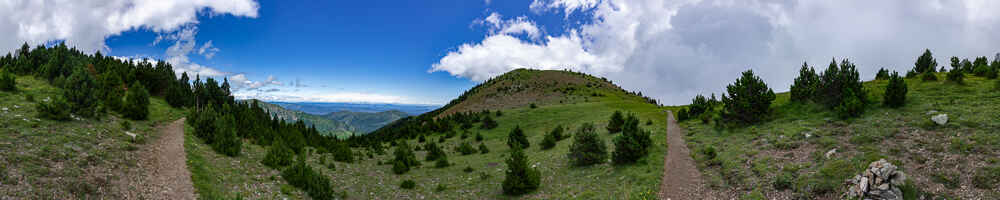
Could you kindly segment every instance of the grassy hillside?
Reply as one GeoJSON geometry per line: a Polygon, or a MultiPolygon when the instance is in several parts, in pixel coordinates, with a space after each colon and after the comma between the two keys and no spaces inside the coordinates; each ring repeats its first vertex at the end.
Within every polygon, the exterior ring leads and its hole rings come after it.
{"type": "Polygon", "coordinates": [[[371,132],[394,121],[410,115],[404,112],[396,110],[390,110],[392,111],[386,111],[373,113],[345,111],[333,112],[322,116],[322,117],[335,121],[346,123],[352,128],[354,132],[363,134],[371,132]]]}
{"type": "Polygon", "coordinates": [[[138,150],[148,141],[154,140],[159,134],[154,126],[174,121],[184,116],[184,111],[170,108],[162,98],[151,98],[149,119],[144,121],[127,120],[116,114],[107,115],[100,119],[76,119],[66,122],[54,121],[38,118],[37,103],[61,95],[61,89],[49,85],[47,81],[30,76],[18,76],[16,80],[18,92],[0,92],[0,164],[0,198],[23,199],[122,199],[118,192],[129,188],[113,188],[111,183],[120,180],[127,180],[127,172],[135,168],[138,150]],[[138,134],[135,140],[125,134],[125,130],[138,134]],[[127,128],[121,125],[126,121],[131,125],[127,128]]]}
{"type": "Polygon", "coordinates": [[[417,158],[423,165],[402,175],[396,175],[391,172],[392,147],[388,147],[384,156],[361,149],[363,159],[355,163],[337,163],[334,171],[313,162],[314,167],[323,169],[323,173],[332,176],[335,185],[341,185],[350,198],[374,199],[426,198],[431,199],[498,199],[513,198],[502,195],[501,183],[504,179],[505,160],[511,150],[506,143],[508,133],[517,125],[523,129],[531,145],[525,152],[531,164],[542,173],[541,189],[520,197],[532,199],[627,199],[655,197],[659,184],[665,152],[665,114],[661,107],[649,103],[645,98],[627,93],[610,83],[585,74],[562,71],[515,70],[478,86],[445,107],[417,118],[427,119],[426,115],[471,111],[478,109],[501,110],[502,114],[490,113],[500,126],[491,130],[480,129],[481,123],[476,123],[471,128],[463,130],[456,125],[450,131],[424,133],[427,142],[420,142],[417,136],[405,140],[412,146],[422,146],[431,141],[436,142],[447,136],[445,132],[454,131],[455,135],[441,143],[452,165],[445,168],[434,168],[435,163],[425,161],[426,150],[416,151],[417,158]],[[609,134],[604,129],[610,117],[616,111],[636,113],[642,122],[641,128],[652,131],[653,144],[648,155],[635,164],[617,166],[607,163],[586,167],[571,167],[567,156],[573,137],[560,141],[553,149],[541,150],[539,144],[545,133],[560,125],[568,128],[567,133],[571,134],[583,123],[595,123],[609,150],[613,149],[612,138],[617,135],[609,134]],[[481,143],[489,148],[489,154],[460,155],[455,148],[465,142],[477,147],[481,143]],[[414,180],[416,189],[400,189],[402,180],[414,180]],[[485,137],[482,142],[475,141],[477,133],[485,137]],[[464,168],[471,168],[472,172],[464,172],[464,168]]]}
{"type": "Polygon", "coordinates": [[[688,145],[704,176],[716,191],[715,196],[748,197],[763,197],[769,199],[802,198],[811,199],[839,199],[846,189],[845,180],[861,172],[870,162],[884,158],[897,165],[906,173],[909,185],[903,188],[906,199],[915,199],[919,196],[970,199],[1000,199],[1000,190],[994,182],[1000,179],[1000,110],[1000,92],[994,89],[995,81],[966,75],[966,85],[944,82],[944,74],[940,72],[938,82],[925,82],[916,78],[906,79],[909,90],[905,106],[897,109],[885,108],[881,104],[887,81],[880,80],[863,83],[873,103],[861,117],[843,121],[838,119],[836,115],[819,105],[790,103],[788,93],[780,93],[772,106],[774,113],[766,122],[748,127],[728,129],[715,127],[712,122],[703,123],[699,120],[691,120],[681,123],[687,130],[688,145]],[[943,126],[935,125],[929,118],[937,114],[948,114],[949,122],[943,126]],[[985,182],[994,181],[992,186],[980,185],[985,182]]]}

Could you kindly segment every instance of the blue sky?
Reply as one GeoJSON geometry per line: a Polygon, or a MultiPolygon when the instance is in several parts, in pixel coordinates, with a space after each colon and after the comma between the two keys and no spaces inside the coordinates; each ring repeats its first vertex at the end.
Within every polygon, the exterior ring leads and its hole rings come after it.
{"type": "Polygon", "coordinates": [[[0,52],[9,52],[26,42],[32,45],[62,41],[88,52],[99,51],[125,58],[153,58],[174,64],[175,71],[229,78],[236,88],[236,97],[280,101],[353,102],[421,104],[444,104],[481,81],[517,68],[568,69],[605,77],[628,90],[640,91],[667,104],[687,104],[694,95],[719,93],[743,71],[751,69],[777,92],[787,91],[803,61],[822,68],[832,59],[849,59],[857,65],[862,77],[869,80],[880,67],[905,73],[924,49],[930,49],[941,64],[951,56],[1000,58],[1000,9],[1000,1],[966,0],[951,1],[929,0],[835,0],[518,0],[352,1],[192,0],[151,1],[141,0],[13,0],[0,5],[0,32],[0,52]]]}
{"type": "MultiPolygon", "coordinates": [[[[496,12],[524,15],[532,14],[527,6],[531,1],[501,1],[496,2],[454,0],[444,1],[259,1],[258,18],[223,15],[199,14],[198,19],[195,49],[210,41],[219,51],[210,59],[203,56],[190,56],[190,61],[233,75],[243,73],[248,80],[265,80],[272,76],[283,85],[270,85],[253,90],[247,89],[239,91],[247,98],[266,98],[274,94],[301,96],[323,93],[341,93],[379,95],[400,97],[396,103],[443,104],[475,85],[475,81],[441,72],[428,73],[429,67],[458,45],[479,41],[488,33],[488,27],[474,23],[496,12]],[[294,81],[302,83],[302,87],[291,86],[294,81]]],[[[162,42],[152,45],[159,33],[148,30],[134,30],[107,38],[107,45],[111,50],[110,55],[126,57],[149,57],[166,61],[169,56],[163,52],[174,43],[162,42]]],[[[556,14],[534,15],[539,19],[552,21],[550,30],[558,34],[564,16],[556,14]]],[[[299,98],[271,97],[278,101],[295,101],[299,98]]],[[[375,98],[370,101],[381,101],[385,99],[375,98]]]]}

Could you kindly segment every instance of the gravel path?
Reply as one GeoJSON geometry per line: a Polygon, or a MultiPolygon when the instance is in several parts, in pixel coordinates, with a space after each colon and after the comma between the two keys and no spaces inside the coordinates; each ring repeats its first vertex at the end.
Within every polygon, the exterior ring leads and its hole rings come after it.
{"type": "Polygon", "coordinates": [[[138,175],[127,178],[126,182],[128,190],[123,191],[125,199],[160,199],[171,200],[196,199],[191,179],[191,175],[186,166],[186,153],[184,149],[184,119],[182,118],[167,125],[159,127],[161,132],[159,138],[154,142],[142,147],[138,160],[138,175]]]}
{"type": "Polygon", "coordinates": [[[684,134],[674,118],[672,112],[668,111],[668,115],[667,119],[668,123],[667,137],[668,143],[668,152],[664,161],[664,170],[659,195],[660,199],[675,200],[702,199],[706,199],[704,182],[692,158],[683,138],[684,134]]]}

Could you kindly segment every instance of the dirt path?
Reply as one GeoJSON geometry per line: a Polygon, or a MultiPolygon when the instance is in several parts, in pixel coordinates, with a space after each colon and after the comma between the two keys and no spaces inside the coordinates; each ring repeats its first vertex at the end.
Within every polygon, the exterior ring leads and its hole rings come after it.
{"type": "Polygon", "coordinates": [[[138,158],[139,175],[127,178],[127,189],[123,193],[125,199],[167,199],[171,200],[186,199],[196,199],[191,179],[191,175],[186,166],[186,153],[184,149],[184,119],[182,118],[167,125],[159,127],[161,136],[151,143],[143,146],[138,158]]]}
{"type": "Polygon", "coordinates": [[[659,195],[660,199],[680,200],[697,199],[705,199],[705,187],[699,171],[690,155],[690,151],[686,146],[683,136],[684,134],[674,118],[672,112],[667,111],[668,115],[667,119],[668,125],[667,130],[668,152],[664,160],[664,170],[661,182],[659,195]]]}

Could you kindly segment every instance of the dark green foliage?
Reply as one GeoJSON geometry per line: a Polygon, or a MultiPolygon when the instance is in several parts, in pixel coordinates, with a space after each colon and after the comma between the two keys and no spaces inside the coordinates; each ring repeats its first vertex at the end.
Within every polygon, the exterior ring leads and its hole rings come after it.
{"type": "Polygon", "coordinates": [[[938,81],[938,78],[936,74],[932,72],[926,72],[928,73],[924,73],[921,75],[921,79],[926,82],[931,82],[938,81]]]}
{"type": "Polygon", "coordinates": [[[958,58],[956,57],[952,57],[951,59],[951,63],[952,69],[947,74],[947,81],[955,83],[962,84],[964,83],[964,74],[962,70],[961,69],[961,65],[958,58]]]}
{"type": "Polygon", "coordinates": [[[468,155],[476,153],[478,151],[468,142],[463,142],[462,144],[458,146],[456,150],[462,154],[463,155],[468,155]]]}
{"type": "Polygon", "coordinates": [[[187,84],[176,83],[168,86],[166,94],[165,99],[170,106],[177,108],[183,107],[188,105],[189,100],[188,100],[191,96],[191,92],[189,88],[186,88],[187,84]]]}
{"type": "Polygon", "coordinates": [[[405,180],[400,184],[400,188],[405,189],[411,189],[415,188],[416,185],[414,181],[412,180],[405,180]]]}
{"type": "Polygon", "coordinates": [[[532,102],[529,106],[530,109],[534,109],[537,108],[537,105],[533,103],[532,102]]]}
{"type": "Polygon", "coordinates": [[[17,89],[16,86],[15,76],[11,73],[9,72],[5,69],[1,70],[0,71],[0,91],[14,91],[17,89]]]}
{"type": "Polygon", "coordinates": [[[828,68],[821,76],[820,90],[822,95],[816,95],[813,100],[819,102],[836,112],[841,116],[857,116],[864,112],[864,108],[868,104],[867,95],[860,80],[859,74],[854,64],[845,59],[840,63],[839,68],[836,62],[832,61],[828,68]]]}
{"type": "Polygon", "coordinates": [[[722,100],[724,107],[723,117],[729,120],[750,124],[761,121],[766,115],[770,113],[770,106],[773,100],[776,98],[774,92],[758,77],[753,74],[752,70],[748,70],[743,73],[741,78],[737,79],[734,84],[727,86],[727,91],[729,95],[723,95],[722,100]]]}
{"type": "Polygon", "coordinates": [[[426,147],[426,151],[428,152],[424,159],[427,161],[434,161],[445,156],[446,156],[444,151],[435,143],[429,143],[426,147]]]}
{"type": "Polygon", "coordinates": [[[474,170],[471,166],[467,166],[467,167],[463,169],[463,172],[470,173],[474,171],[474,170]]]}
{"type": "Polygon", "coordinates": [[[687,111],[687,108],[680,108],[676,115],[677,121],[685,121],[689,119],[690,117],[687,111]]]}
{"type": "Polygon", "coordinates": [[[972,62],[967,59],[963,59],[961,63],[962,70],[960,70],[964,73],[973,73],[974,66],[972,62]]]}
{"type": "Polygon", "coordinates": [[[544,150],[550,149],[554,147],[555,147],[557,140],[555,136],[553,134],[549,133],[544,136],[543,139],[540,144],[540,148],[544,150]]]}
{"type": "Polygon", "coordinates": [[[777,190],[783,190],[790,189],[796,178],[796,174],[783,171],[776,176],[774,181],[772,185],[777,190]]]}
{"type": "MultiPolygon", "coordinates": [[[[800,70],[800,75],[795,79],[793,84],[790,90],[791,100],[798,102],[804,102],[811,99],[815,98],[819,85],[820,81],[819,77],[813,68],[804,63],[800,70]]],[[[883,69],[879,71],[880,76],[881,74],[883,69]]]]}
{"type": "Polygon", "coordinates": [[[692,102],[688,107],[687,114],[688,118],[700,115],[706,112],[710,112],[714,110],[713,103],[703,96],[699,94],[694,98],[693,98],[692,102]]]}
{"type": "Polygon", "coordinates": [[[479,147],[478,147],[481,154],[484,154],[489,153],[489,149],[488,148],[485,144],[481,143],[480,143],[479,147]]]}
{"type": "Polygon", "coordinates": [[[118,112],[122,112],[124,107],[123,99],[125,94],[125,85],[119,76],[111,73],[106,73],[99,76],[98,81],[102,90],[101,94],[102,96],[103,104],[107,109],[118,112]]]}
{"type": "Polygon", "coordinates": [[[426,140],[427,139],[423,136],[425,135],[420,135],[418,138],[418,143],[424,143],[426,140]]]}
{"type": "Polygon", "coordinates": [[[268,152],[262,161],[263,164],[269,167],[277,169],[281,167],[289,165],[293,163],[292,157],[295,156],[293,151],[284,144],[281,140],[276,140],[278,141],[273,142],[268,152]]]}
{"type": "Polygon", "coordinates": [[[237,136],[234,117],[230,114],[227,114],[216,121],[216,128],[214,135],[213,143],[210,144],[215,151],[228,156],[233,157],[238,156],[241,150],[242,140],[237,136]]]}
{"type": "Polygon", "coordinates": [[[479,142],[483,140],[484,139],[482,135],[480,134],[482,133],[477,132],[475,137],[475,141],[479,142]]]}
{"type": "MultiPolygon", "coordinates": [[[[493,118],[488,115],[486,115],[482,121],[482,124],[480,128],[483,129],[490,130],[496,128],[498,125],[498,123],[492,119],[493,118]]],[[[498,117],[500,112],[498,110],[498,117]]]]}
{"type": "Polygon", "coordinates": [[[607,129],[609,133],[614,134],[612,133],[617,133],[622,131],[622,127],[624,123],[624,117],[621,112],[622,111],[615,111],[607,125],[606,129],[607,129]]]}
{"type": "Polygon", "coordinates": [[[281,172],[282,177],[291,185],[305,191],[312,199],[335,199],[335,193],[328,177],[314,170],[305,163],[306,156],[302,155],[295,164],[281,172]]]}
{"type": "Polygon", "coordinates": [[[897,72],[893,72],[893,73],[889,79],[889,82],[886,88],[885,94],[883,97],[883,104],[888,107],[897,108],[905,105],[906,95],[908,91],[905,81],[897,72]]]}
{"type": "Polygon", "coordinates": [[[570,151],[568,155],[570,161],[573,166],[585,166],[602,163],[606,160],[608,155],[605,143],[598,135],[593,125],[589,123],[585,123],[578,128],[574,136],[574,142],[570,147],[570,151]]]}
{"type": "Polygon", "coordinates": [[[407,172],[413,167],[419,166],[420,162],[416,158],[412,150],[407,142],[403,141],[398,143],[396,148],[394,152],[393,171],[396,174],[402,174],[407,172]]]}
{"type": "Polygon", "coordinates": [[[990,71],[990,67],[988,64],[987,57],[983,56],[981,57],[977,57],[973,63],[973,67],[972,71],[976,76],[985,77],[991,70],[990,71]]]}
{"type": "Polygon", "coordinates": [[[888,70],[884,68],[880,68],[876,75],[875,80],[888,80],[890,75],[888,70]]]}
{"type": "Polygon", "coordinates": [[[561,125],[557,125],[549,134],[553,135],[556,140],[556,141],[560,141],[568,137],[567,135],[564,135],[565,128],[561,125]]]}
{"type": "Polygon", "coordinates": [[[507,167],[505,180],[502,183],[503,193],[506,195],[522,195],[537,190],[540,185],[540,172],[536,169],[529,167],[528,162],[529,163],[521,148],[514,148],[506,162],[507,167]]]}
{"type": "Polygon", "coordinates": [[[630,114],[625,121],[623,129],[623,134],[618,136],[614,139],[615,149],[612,156],[612,159],[615,164],[624,164],[633,163],[648,154],[648,147],[652,144],[652,140],[650,136],[650,132],[640,129],[638,119],[634,114],[630,114]]]}
{"type": "Polygon", "coordinates": [[[924,53],[920,56],[918,58],[916,62],[915,63],[913,70],[917,73],[936,72],[937,64],[937,63],[929,49],[926,49],[924,53]]]}
{"type": "Polygon", "coordinates": [[[985,189],[997,188],[1000,183],[1000,166],[995,166],[993,167],[983,167],[977,170],[973,176],[972,180],[973,184],[976,188],[985,189]]]}
{"type": "Polygon", "coordinates": [[[509,147],[514,148],[526,148],[530,147],[530,143],[529,143],[523,130],[518,125],[509,133],[507,143],[509,147]]]}
{"type": "Polygon", "coordinates": [[[468,137],[468,132],[462,131],[464,132],[460,135],[460,139],[463,140],[467,139],[468,137]]]}
{"type": "MultiPolygon", "coordinates": [[[[97,106],[99,102],[96,89],[98,86],[93,77],[83,68],[77,67],[70,76],[67,81],[63,95],[70,104],[71,111],[76,114],[83,117],[94,117],[97,113],[97,106]]],[[[137,120],[146,119],[144,117],[137,120]]]]}
{"type": "Polygon", "coordinates": [[[335,161],[347,163],[352,163],[355,159],[355,155],[354,153],[346,143],[342,142],[339,142],[332,145],[331,152],[335,161]]]}
{"type": "Polygon", "coordinates": [[[138,120],[142,120],[146,119],[149,113],[148,104],[149,106],[149,94],[142,85],[136,82],[129,88],[125,95],[125,103],[123,111],[124,116],[131,119],[138,120]]]}
{"type": "Polygon", "coordinates": [[[68,102],[62,97],[54,97],[56,98],[51,98],[47,101],[39,102],[37,105],[37,109],[40,117],[42,118],[60,121],[66,121],[70,119],[70,106],[68,102]]]}
{"type": "Polygon", "coordinates": [[[450,166],[450,164],[448,160],[446,155],[444,155],[437,159],[435,164],[435,168],[444,168],[450,166]]]}

